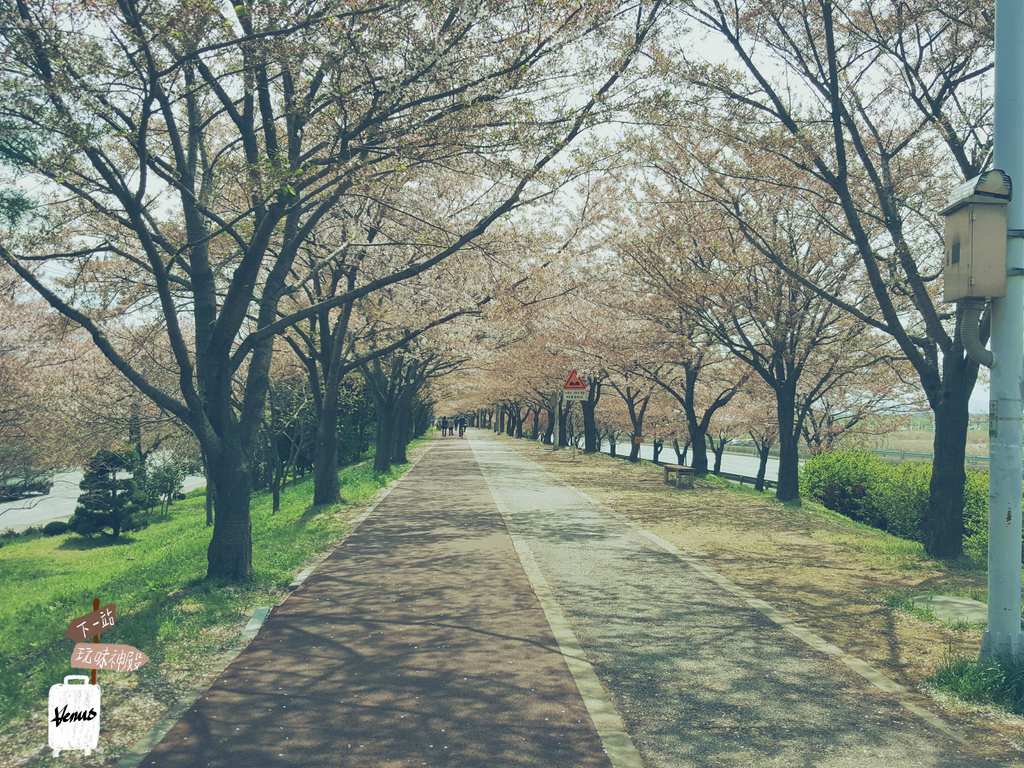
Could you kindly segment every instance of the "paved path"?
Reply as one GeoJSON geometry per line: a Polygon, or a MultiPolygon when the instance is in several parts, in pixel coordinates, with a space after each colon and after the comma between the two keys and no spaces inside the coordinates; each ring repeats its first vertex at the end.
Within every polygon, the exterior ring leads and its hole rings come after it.
{"type": "Polygon", "coordinates": [[[472,454],[467,440],[442,440],[406,475],[364,523],[284,603],[273,610],[256,637],[140,765],[161,768],[262,768],[328,766],[383,768],[427,765],[508,768],[551,766],[609,768],[610,763],[472,454]]]}
{"type": "Polygon", "coordinates": [[[472,430],[470,439],[447,438],[437,441],[359,528],[270,616],[252,642],[140,764],[157,768],[319,766],[359,767],[462,766],[477,768],[629,768],[642,765],[681,768],[787,766],[815,768],[967,768],[978,763],[960,756],[961,744],[931,727],[833,658],[813,650],[687,563],[640,534],[610,511],[585,499],[493,435],[472,430]],[[633,741],[624,737],[618,710],[633,741]]]}

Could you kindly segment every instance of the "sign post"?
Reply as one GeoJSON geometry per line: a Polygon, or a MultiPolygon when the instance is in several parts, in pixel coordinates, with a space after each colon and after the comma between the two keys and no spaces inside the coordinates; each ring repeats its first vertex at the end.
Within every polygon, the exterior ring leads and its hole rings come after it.
{"type": "MultiPolygon", "coordinates": [[[[579,376],[576,370],[573,370],[567,380],[562,389],[561,394],[562,399],[571,407],[571,403],[577,401],[582,401],[587,399],[587,386],[579,376]]],[[[557,438],[555,450],[559,449],[557,438]]],[[[573,448],[573,454],[575,459],[575,442],[573,448]]]]}
{"type": "Polygon", "coordinates": [[[560,416],[562,401],[562,390],[558,390],[552,395],[551,404],[551,410],[553,414],[553,428],[552,432],[553,438],[553,451],[560,451],[560,416]]]}
{"type": "Polygon", "coordinates": [[[116,617],[116,605],[112,603],[100,608],[98,599],[94,599],[94,611],[72,620],[65,634],[66,637],[77,642],[86,642],[91,637],[97,637],[102,632],[114,625],[116,617]]]}
{"type": "MultiPolygon", "coordinates": [[[[116,614],[116,604],[109,604],[100,609],[100,599],[95,598],[93,602],[93,611],[73,620],[66,631],[65,636],[80,643],[87,640],[91,635],[93,644],[99,644],[99,634],[114,625],[116,614]]],[[[97,685],[97,668],[83,667],[92,669],[91,678],[91,685],[97,685]]]]}
{"type": "Polygon", "coordinates": [[[76,642],[70,661],[71,668],[91,669],[91,683],[72,686],[70,680],[90,680],[84,675],[65,676],[64,684],[51,685],[48,702],[49,735],[48,742],[55,758],[62,750],[85,749],[87,757],[97,747],[100,729],[101,691],[97,683],[97,673],[99,669],[115,671],[134,671],[148,661],[148,657],[136,648],[126,645],[99,644],[99,634],[115,625],[116,605],[112,603],[101,607],[99,598],[93,600],[93,611],[72,620],[65,633],[66,637],[76,642]]]}
{"type": "Polygon", "coordinates": [[[567,402],[587,400],[587,386],[578,375],[576,370],[573,370],[568,379],[563,387],[563,396],[567,402]]]}
{"type": "Polygon", "coordinates": [[[133,671],[149,660],[146,655],[132,646],[124,645],[99,644],[99,633],[114,626],[116,617],[116,605],[112,603],[100,608],[99,599],[94,599],[94,611],[72,620],[65,634],[67,638],[77,642],[72,654],[70,666],[75,668],[92,670],[91,684],[96,686],[96,674],[99,669],[115,671],[133,671]]]}
{"type": "Polygon", "coordinates": [[[77,643],[73,652],[70,664],[71,668],[92,669],[95,674],[97,669],[112,671],[134,671],[148,661],[148,657],[142,652],[130,645],[114,644],[77,643]]]}

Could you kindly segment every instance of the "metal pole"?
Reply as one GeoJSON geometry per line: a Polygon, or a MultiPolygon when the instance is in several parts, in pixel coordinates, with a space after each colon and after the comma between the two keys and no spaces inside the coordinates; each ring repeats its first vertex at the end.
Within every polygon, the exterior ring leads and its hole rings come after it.
{"type": "Polygon", "coordinates": [[[1018,0],[996,0],[996,36],[994,144],[994,166],[1006,172],[1017,189],[1007,208],[1007,296],[992,299],[991,348],[993,355],[990,382],[990,461],[988,626],[983,637],[980,659],[1024,655],[1021,626],[1022,445],[1024,441],[1024,423],[1022,419],[1022,374],[1024,370],[1024,275],[1024,239],[1020,235],[1024,227],[1024,145],[1020,134],[1024,119],[1024,92],[1020,85],[1024,70],[1024,50],[1018,38],[1024,23],[1024,5],[1018,0]]]}
{"type": "Polygon", "coordinates": [[[553,430],[553,450],[556,451],[560,450],[560,417],[562,390],[558,389],[552,398],[552,404],[554,421],[553,430]]]}

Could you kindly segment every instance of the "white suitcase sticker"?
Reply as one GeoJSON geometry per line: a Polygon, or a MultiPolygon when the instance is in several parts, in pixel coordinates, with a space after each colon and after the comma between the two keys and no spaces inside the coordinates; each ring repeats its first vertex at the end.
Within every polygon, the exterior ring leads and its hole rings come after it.
{"type": "Polygon", "coordinates": [[[84,749],[87,756],[97,747],[100,727],[100,686],[89,684],[89,677],[82,675],[71,675],[66,677],[64,683],[51,686],[49,693],[49,746],[53,751],[53,756],[58,757],[61,750],[84,749]],[[81,680],[84,684],[69,684],[74,680],[81,680]]]}

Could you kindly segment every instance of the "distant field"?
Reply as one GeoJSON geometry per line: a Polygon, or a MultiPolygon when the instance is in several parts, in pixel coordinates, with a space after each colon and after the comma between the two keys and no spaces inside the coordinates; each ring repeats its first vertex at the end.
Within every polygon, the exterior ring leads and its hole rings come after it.
{"type": "MultiPolygon", "coordinates": [[[[882,450],[897,450],[923,452],[931,453],[933,449],[934,431],[920,429],[906,429],[888,434],[864,438],[864,447],[882,450]]],[[[967,455],[988,456],[988,434],[986,430],[969,430],[968,434],[967,455]]]]}

